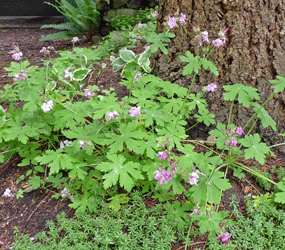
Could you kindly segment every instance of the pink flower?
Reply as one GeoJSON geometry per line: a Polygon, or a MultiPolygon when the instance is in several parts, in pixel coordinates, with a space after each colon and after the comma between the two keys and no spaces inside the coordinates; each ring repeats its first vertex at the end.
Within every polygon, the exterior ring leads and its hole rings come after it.
{"type": "Polygon", "coordinates": [[[139,116],[137,115],[141,116],[141,112],[140,114],[141,110],[141,107],[140,106],[138,107],[133,107],[130,109],[128,113],[133,117],[135,116],[139,116]]]}
{"type": "Polygon", "coordinates": [[[159,160],[166,159],[167,159],[168,156],[167,155],[165,152],[166,151],[160,151],[162,152],[158,152],[157,156],[161,159],[159,160]]]}
{"type": "Polygon", "coordinates": [[[64,70],[65,75],[62,77],[66,79],[70,77],[71,82],[73,79],[74,81],[73,74],[74,73],[68,71],[73,67],[69,66],[68,68],[64,70]]]}
{"type": "Polygon", "coordinates": [[[111,120],[115,118],[115,117],[119,116],[118,112],[116,111],[111,112],[107,111],[107,115],[110,121],[111,120]]]}
{"type": "Polygon", "coordinates": [[[191,185],[197,185],[199,177],[197,173],[196,172],[192,172],[191,174],[190,172],[188,179],[191,185]]]}
{"type": "Polygon", "coordinates": [[[47,49],[46,47],[42,47],[42,50],[41,48],[40,53],[44,53],[47,49]]]}
{"type": "Polygon", "coordinates": [[[85,89],[85,97],[87,97],[89,99],[95,96],[94,95],[94,94],[87,89],[85,89]]]}
{"type": "Polygon", "coordinates": [[[151,13],[151,17],[154,18],[156,18],[158,14],[157,10],[155,10],[155,11],[151,13]]]}
{"type": "Polygon", "coordinates": [[[218,86],[214,83],[212,83],[207,86],[207,90],[210,92],[214,92],[217,87],[218,86]]]}
{"type": "Polygon", "coordinates": [[[182,13],[180,15],[180,19],[179,17],[180,24],[184,24],[183,25],[187,22],[185,21],[189,19],[186,19],[186,15],[182,13]]]}
{"type": "Polygon", "coordinates": [[[224,42],[222,43],[225,43],[227,39],[226,40],[225,33],[226,32],[230,29],[228,27],[227,29],[225,28],[218,33],[219,38],[224,42]]]}
{"type": "Polygon", "coordinates": [[[199,209],[200,211],[200,206],[194,201],[193,201],[197,207],[197,209],[194,209],[192,213],[188,215],[190,216],[190,217],[195,214],[202,214],[201,210],[200,212],[199,209]]]}
{"type": "Polygon", "coordinates": [[[79,38],[77,37],[73,37],[72,42],[73,43],[79,42],[79,38]]]}
{"type": "Polygon", "coordinates": [[[215,39],[217,40],[213,40],[212,43],[215,47],[218,47],[223,45],[225,43],[220,39],[215,39]]]}
{"type": "Polygon", "coordinates": [[[138,82],[139,79],[142,78],[142,74],[141,73],[137,73],[134,78],[135,82],[138,82]]]}
{"type": "Polygon", "coordinates": [[[168,23],[168,25],[170,28],[171,29],[175,27],[179,27],[178,26],[176,22],[176,18],[174,16],[173,18],[169,18],[168,23]]]}
{"type": "Polygon", "coordinates": [[[203,43],[204,42],[209,42],[208,37],[208,32],[206,31],[200,33],[201,37],[202,35],[202,40],[200,37],[199,41],[199,45],[200,47],[203,43]]]}
{"type": "Polygon", "coordinates": [[[20,60],[23,55],[23,53],[21,52],[17,52],[19,53],[15,53],[12,55],[13,59],[18,61],[19,60],[20,60]]]}
{"type": "Polygon", "coordinates": [[[171,173],[170,171],[162,170],[162,172],[158,170],[154,172],[156,174],[154,178],[155,178],[155,180],[159,181],[160,185],[165,184],[172,179],[171,177],[171,173]]]}
{"type": "Polygon", "coordinates": [[[195,214],[199,214],[201,213],[197,210],[199,209],[194,209],[192,213],[189,214],[190,217],[195,214]]]}
{"type": "Polygon", "coordinates": [[[4,193],[3,196],[5,197],[9,197],[13,196],[13,195],[10,189],[8,188],[7,188],[4,193]]]}
{"type": "Polygon", "coordinates": [[[27,75],[22,69],[21,72],[17,74],[14,74],[15,79],[18,80],[26,80],[27,76],[27,75]]]}
{"type": "Polygon", "coordinates": [[[50,100],[46,103],[43,103],[42,107],[41,105],[41,109],[43,110],[43,112],[47,113],[49,111],[53,109],[53,102],[54,101],[50,100]]]}
{"type": "Polygon", "coordinates": [[[79,149],[82,148],[84,148],[85,145],[85,141],[79,141],[78,143],[80,144],[79,149]]]}
{"type": "Polygon", "coordinates": [[[236,129],[236,133],[237,135],[241,135],[244,134],[245,136],[245,134],[241,127],[237,127],[236,129]]]}
{"type": "Polygon", "coordinates": [[[230,144],[228,145],[232,146],[236,146],[237,145],[237,141],[235,137],[232,137],[230,140],[230,144]]]}
{"type": "Polygon", "coordinates": [[[218,234],[218,240],[223,240],[221,241],[225,244],[227,244],[229,239],[231,236],[231,234],[227,232],[224,234],[220,231],[218,234]]]}

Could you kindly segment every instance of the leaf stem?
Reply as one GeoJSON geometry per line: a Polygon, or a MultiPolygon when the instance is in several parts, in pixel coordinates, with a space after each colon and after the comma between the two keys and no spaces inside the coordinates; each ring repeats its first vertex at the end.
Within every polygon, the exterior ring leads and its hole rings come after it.
{"type": "Polygon", "coordinates": [[[243,132],[245,129],[252,120],[257,114],[266,104],[266,103],[274,97],[276,93],[273,93],[260,107],[248,121],[243,128],[243,132]]]}
{"type": "Polygon", "coordinates": [[[232,111],[234,103],[234,99],[231,104],[230,111],[229,112],[228,125],[227,129],[231,128],[230,127],[230,123],[232,111]]]}

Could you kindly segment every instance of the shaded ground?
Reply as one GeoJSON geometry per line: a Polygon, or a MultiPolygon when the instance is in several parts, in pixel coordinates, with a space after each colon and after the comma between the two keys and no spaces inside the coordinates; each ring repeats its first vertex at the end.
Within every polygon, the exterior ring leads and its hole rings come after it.
{"type": "MultiPolygon", "coordinates": [[[[17,167],[19,159],[15,156],[5,163],[0,165],[0,249],[8,249],[13,241],[13,227],[17,225],[21,233],[28,233],[31,237],[41,231],[46,229],[45,224],[48,219],[54,221],[58,213],[65,212],[69,218],[74,217],[74,210],[68,207],[69,201],[67,200],[62,201],[51,198],[55,189],[48,193],[44,190],[38,190],[24,194],[24,198],[20,199],[12,198],[6,198],[2,196],[7,187],[16,192],[21,188],[24,189],[27,185],[27,179],[16,186],[16,180],[30,168],[26,167],[17,167]]],[[[13,78],[9,77],[3,68],[8,67],[12,61],[11,55],[6,53],[12,50],[12,43],[16,42],[24,54],[23,59],[29,60],[32,65],[43,65],[41,61],[45,57],[39,53],[42,47],[54,46],[56,50],[72,49],[72,45],[70,41],[52,41],[38,42],[41,36],[55,32],[53,30],[41,29],[2,29],[0,33],[0,90],[6,84],[12,84],[13,78]]],[[[246,213],[244,200],[243,198],[246,194],[259,195],[255,189],[264,194],[264,191],[257,185],[256,180],[252,177],[246,178],[251,184],[250,186],[247,182],[243,182],[234,177],[229,177],[233,188],[225,192],[219,209],[224,209],[229,210],[230,197],[235,194],[239,203],[241,212],[246,213]]],[[[104,60],[107,66],[98,77],[93,74],[90,84],[94,84],[98,85],[100,89],[108,89],[113,86],[119,98],[127,93],[125,88],[118,84],[120,80],[119,72],[113,74],[110,61],[104,60]]],[[[264,166],[260,166],[257,162],[251,160],[242,162],[248,166],[254,166],[258,167],[263,171],[269,171],[270,167],[274,165],[277,168],[285,166],[284,157],[280,155],[275,158],[268,158],[264,166]]],[[[195,242],[188,249],[204,248],[206,241],[206,235],[191,239],[195,242]]],[[[157,201],[150,198],[145,200],[147,208],[153,206],[157,201]]],[[[183,249],[185,248],[179,241],[172,245],[174,250],[183,249]]],[[[79,46],[91,47],[93,44],[86,42],[80,42],[79,46]]],[[[197,147],[197,152],[205,151],[202,147],[197,147]]],[[[230,171],[227,176],[233,176],[230,171]]],[[[183,197],[176,198],[183,200],[183,197]]]]}

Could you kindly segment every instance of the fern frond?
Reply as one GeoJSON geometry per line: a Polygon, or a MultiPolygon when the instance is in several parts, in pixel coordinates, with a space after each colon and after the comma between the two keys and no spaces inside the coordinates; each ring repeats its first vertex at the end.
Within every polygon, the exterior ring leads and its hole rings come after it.
{"type": "Polygon", "coordinates": [[[58,33],[51,34],[44,36],[40,39],[40,41],[53,40],[69,40],[73,38],[75,34],[76,33],[65,31],[61,31],[63,32],[56,32],[58,33]]]}
{"type": "Polygon", "coordinates": [[[41,30],[43,28],[50,28],[63,30],[67,30],[76,31],[75,26],[70,23],[62,23],[60,24],[49,24],[41,26],[41,30]]]}

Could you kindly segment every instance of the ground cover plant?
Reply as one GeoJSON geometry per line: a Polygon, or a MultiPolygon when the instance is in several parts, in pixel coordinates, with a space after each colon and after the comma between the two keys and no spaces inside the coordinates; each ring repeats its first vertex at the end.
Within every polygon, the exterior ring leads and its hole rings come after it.
{"type": "MultiPolygon", "coordinates": [[[[223,244],[227,244],[234,237],[227,231],[234,223],[227,211],[220,211],[219,207],[223,191],[230,189],[231,185],[227,177],[230,169],[237,178],[244,178],[244,170],[276,186],[276,191],[271,202],[284,203],[284,181],[276,183],[259,172],[240,163],[239,159],[255,159],[263,165],[266,155],[272,154],[268,146],[261,142],[258,134],[250,134],[251,128],[246,127],[253,121],[261,120],[264,127],[270,126],[275,130],[275,123],[263,108],[266,102],[261,105],[257,103],[259,96],[256,89],[239,84],[225,87],[224,99],[231,102],[228,124],[219,124],[209,133],[216,139],[207,143],[217,147],[203,146],[208,149],[208,153],[195,153],[195,145],[202,142],[188,139],[186,118],[195,117],[198,123],[215,124],[214,115],[208,111],[204,92],[214,94],[217,84],[210,82],[202,93],[191,93],[195,77],[202,69],[218,75],[216,67],[208,58],[211,51],[207,54],[195,55],[188,51],[180,60],[186,64],[182,75],[194,74],[191,85],[187,88],[163,80],[150,74],[150,54],[160,50],[167,54],[167,44],[174,35],[170,31],[179,25],[184,25],[187,17],[180,12],[166,21],[167,32],[159,34],[151,33],[145,36],[145,40],[149,43],[144,52],[137,55],[127,48],[121,49],[118,56],[111,56],[114,71],[122,70],[121,84],[129,89],[129,95],[119,100],[111,90],[100,94],[97,86],[88,86],[88,77],[93,73],[100,73],[93,66],[104,54],[100,48],[94,49],[75,48],[71,51],[59,51],[60,58],[46,60],[44,68],[30,66],[29,61],[21,61],[22,53],[16,43],[11,54],[15,60],[6,70],[15,78],[20,100],[24,102],[23,108],[5,110],[1,108],[1,137],[2,161],[9,159],[17,151],[23,160],[17,166],[33,165],[33,169],[20,178],[19,181],[29,176],[29,183],[33,189],[42,188],[58,188],[62,190],[53,197],[69,197],[72,201],[71,207],[76,208],[79,215],[87,211],[93,213],[96,206],[94,200],[97,196],[108,196],[109,206],[116,211],[124,211],[122,204],[135,202],[130,193],[137,189],[150,194],[161,202],[166,202],[164,208],[170,219],[180,232],[186,232],[185,247],[187,249],[187,234],[189,237],[192,222],[198,226],[200,235],[209,232],[209,241],[223,244]],[[236,100],[246,108],[253,106],[255,113],[243,129],[236,124],[231,124],[232,108],[236,100]],[[186,202],[173,201],[176,195],[184,195],[186,202]],[[121,191],[115,190],[119,187],[121,191]]],[[[216,50],[226,42],[226,30],[221,30],[216,40],[209,41],[207,32],[196,28],[193,33],[198,46],[216,50]]],[[[285,78],[279,77],[271,82],[274,86],[275,94],[283,91],[285,86],[285,78]]],[[[47,55],[55,52],[51,48],[43,48],[41,52],[47,55]]],[[[8,197],[12,194],[8,189],[4,196],[8,197]]],[[[21,197],[23,191],[19,190],[17,196],[21,197]]]]}

